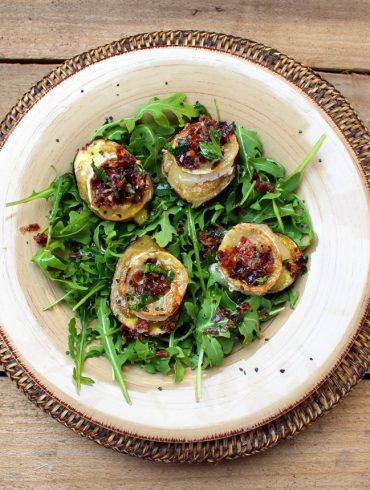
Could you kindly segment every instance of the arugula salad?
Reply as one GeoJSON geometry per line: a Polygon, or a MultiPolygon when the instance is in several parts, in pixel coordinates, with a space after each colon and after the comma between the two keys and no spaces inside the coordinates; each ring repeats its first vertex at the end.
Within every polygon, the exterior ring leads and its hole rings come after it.
{"type": "MultiPolygon", "coordinates": [[[[92,137],[92,141],[79,150],[68,172],[55,178],[48,187],[8,206],[25,203],[42,198],[51,203],[46,226],[34,236],[39,246],[32,260],[48,278],[62,288],[63,294],[43,310],[50,310],[65,301],[74,313],[69,325],[68,351],[74,362],[73,378],[78,391],[95,381],[84,373],[85,362],[90,358],[105,356],[111,364],[113,378],[118,384],[127,402],[131,403],[123,374],[126,366],[134,363],[149,373],[172,375],[175,383],[181,382],[187,369],[196,370],[196,400],[202,399],[202,370],[221,364],[237,345],[247,345],[260,335],[261,323],[273,318],[287,307],[293,308],[299,296],[293,289],[295,280],[306,270],[306,251],[312,243],[314,234],[305,204],[296,193],[304,170],[320,147],[325,137],[321,137],[301,163],[288,176],[282,164],[264,155],[262,143],[256,133],[233,122],[229,123],[222,120],[215,102],[215,119],[201,102],[190,104],[182,92],[163,98],[153,97],[141,106],[135,116],[114,121],[110,118],[92,137]]],[[[38,225],[29,225],[28,230],[36,230],[38,225]]]]}

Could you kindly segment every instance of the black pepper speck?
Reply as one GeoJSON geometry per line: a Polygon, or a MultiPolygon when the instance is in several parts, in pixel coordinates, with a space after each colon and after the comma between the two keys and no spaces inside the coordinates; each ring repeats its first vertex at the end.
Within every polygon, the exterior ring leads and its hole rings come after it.
{"type": "Polygon", "coordinates": [[[120,85],[121,84],[117,83],[116,86],[119,87],[120,85]]]}
{"type": "Polygon", "coordinates": [[[269,341],[269,338],[265,338],[264,340],[265,342],[269,341]]]}
{"type": "Polygon", "coordinates": [[[298,133],[301,134],[302,134],[302,130],[299,130],[298,133]]]}
{"type": "Polygon", "coordinates": [[[310,357],[309,360],[312,361],[313,359],[314,358],[310,357]]]}
{"type": "Polygon", "coordinates": [[[55,141],[58,143],[61,141],[57,138],[55,141]]]}
{"type": "Polygon", "coordinates": [[[257,366],[255,369],[256,374],[259,370],[259,368],[257,366]]]}
{"type": "Polygon", "coordinates": [[[283,373],[285,372],[285,369],[280,369],[280,372],[283,373]]]}
{"type": "Polygon", "coordinates": [[[81,89],[81,93],[84,93],[84,91],[85,90],[81,89]]]}
{"type": "Polygon", "coordinates": [[[239,371],[243,372],[243,368],[239,367],[239,371]]]}
{"type": "Polygon", "coordinates": [[[163,389],[160,385],[158,388],[159,391],[162,391],[163,389]]]}
{"type": "Polygon", "coordinates": [[[168,85],[168,83],[169,82],[165,81],[165,85],[168,85]]]}
{"type": "Polygon", "coordinates": [[[68,350],[65,352],[67,356],[68,354],[69,356],[70,352],[68,350]]]}
{"type": "Polygon", "coordinates": [[[320,162],[318,163],[322,163],[322,159],[317,160],[320,162]]]}

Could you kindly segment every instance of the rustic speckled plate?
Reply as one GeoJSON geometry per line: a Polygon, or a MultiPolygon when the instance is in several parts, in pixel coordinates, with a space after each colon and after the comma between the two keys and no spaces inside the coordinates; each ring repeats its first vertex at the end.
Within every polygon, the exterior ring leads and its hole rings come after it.
{"type": "MultiPolygon", "coordinates": [[[[369,201],[364,170],[368,156],[369,136],[345,100],[326,82],[309,70],[277,52],[246,40],[216,34],[189,32],[168,32],[136,36],[81,55],[67,62],[34,87],[11,112],[2,124],[0,160],[1,257],[1,322],[0,360],[33,400],[68,425],[103,444],[144,457],[165,460],[215,460],[249,453],[267,446],[286,434],[272,434],[269,428],[264,440],[247,443],[253,429],[274,426],[270,422],[279,418],[283,428],[294,409],[334,375],[334,371],[347,354],[366,317],[369,261],[369,201]],[[72,312],[61,305],[47,313],[41,309],[61,293],[30,261],[37,247],[33,240],[19,233],[19,226],[34,222],[43,223],[48,207],[47,202],[35,202],[15,208],[5,209],[4,204],[47,186],[53,175],[52,164],[61,172],[66,171],[78,147],[86,143],[107,115],[117,118],[134,113],[138,105],[153,95],[164,96],[177,91],[185,91],[192,102],[199,100],[212,107],[215,96],[223,117],[257,131],[263,141],[266,154],[285,164],[291,171],[323,133],[328,137],[306,173],[299,192],[307,204],[317,236],[311,255],[308,274],[299,281],[300,300],[294,312],[289,309],[264,328],[263,336],[249,347],[233,353],[220,368],[209,370],[204,375],[204,393],[201,403],[195,403],[193,371],[188,373],[183,383],[175,386],[169,377],[148,374],[137,368],[124,368],[133,405],[127,405],[111,376],[110,368],[104,359],[93,359],[86,365],[86,373],[96,380],[94,387],[85,387],[77,394],[71,378],[73,363],[66,354],[68,322],[72,312]],[[197,445],[188,444],[195,441],[214,441],[197,445]],[[242,434],[241,438],[229,438],[233,434],[242,434]]],[[[310,414],[296,429],[318,416],[310,414]]],[[[341,397],[353,383],[338,391],[341,397]]]]}

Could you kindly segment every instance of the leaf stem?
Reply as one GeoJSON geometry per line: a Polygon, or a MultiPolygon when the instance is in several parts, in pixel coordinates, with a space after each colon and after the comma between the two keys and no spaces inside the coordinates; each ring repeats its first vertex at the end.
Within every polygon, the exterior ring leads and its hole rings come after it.
{"type": "Polygon", "coordinates": [[[254,188],[256,184],[256,181],[253,181],[253,182],[245,195],[242,200],[241,199],[240,205],[242,205],[246,202],[254,188]]]}
{"type": "Polygon", "coordinates": [[[105,282],[98,282],[71,310],[75,311],[82,305],[93,295],[97,292],[105,287],[105,282]]]}
{"type": "Polygon", "coordinates": [[[47,239],[46,248],[48,248],[51,238],[53,226],[54,226],[58,209],[62,195],[61,192],[62,184],[62,180],[60,177],[57,182],[57,184],[54,195],[56,195],[55,196],[51,211],[49,218],[48,233],[47,239]]]}
{"type": "Polygon", "coordinates": [[[280,232],[283,233],[285,232],[285,228],[280,214],[279,208],[277,204],[275,199],[272,199],[273,210],[278,223],[279,229],[280,232]]]}
{"type": "Polygon", "coordinates": [[[202,368],[204,353],[204,349],[205,348],[201,347],[199,353],[197,368],[196,383],[196,401],[200,403],[202,396],[202,368]]]}
{"type": "Polygon", "coordinates": [[[86,339],[86,333],[87,325],[85,311],[81,316],[80,320],[81,326],[81,337],[78,348],[78,353],[75,360],[75,368],[76,372],[75,379],[77,392],[80,393],[81,389],[81,384],[82,372],[84,364],[85,345],[86,339]]]}
{"type": "Polygon", "coordinates": [[[293,173],[301,173],[303,172],[305,168],[315,155],[318,151],[324,141],[327,135],[323,134],[311,149],[298,167],[293,173]]]}
{"type": "Polygon", "coordinates": [[[125,399],[127,403],[131,405],[131,401],[123,376],[122,372],[122,368],[118,361],[117,355],[111,335],[109,335],[110,329],[110,322],[108,314],[104,310],[104,299],[100,299],[98,309],[98,317],[100,325],[100,331],[102,336],[100,340],[103,347],[106,355],[111,365],[114,378],[118,384],[125,399]]]}
{"type": "Polygon", "coordinates": [[[43,311],[46,311],[52,308],[60,302],[67,298],[72,292],[73,291],[69,291],[67,292],[45,307],[44,306],[43,311]]]}
{"type": "Polygon", "coordinates": [[[221,119],[220,111],[219,108],[216,98],[214,98],[214,102],[216,113],[217,120],[220,121],[221,119]]]}
{"type": "Polygon", "coordinates": [[[191,209],[189,206],[187,210],[188,225],[191,239],[193,244],[195,255],[196,261],[196,265],[199,278],[202,291],[205,296],[207,295],[207,290],[205,285],[203,273],[200,260],[199,250],[198,243],[196,235],[194,222],[191,209]]]}
{"type": "Polygon", "coordinates": [[[55,190],[52,183],[49,187],[43,190],[38,192],[34,192],[29,196],[25,198],[20,200],[7,203],[6,202],[6,207],[8,207],[17,205],[27,203],[40,198],[48,199],[55,191],[55,190]]]}

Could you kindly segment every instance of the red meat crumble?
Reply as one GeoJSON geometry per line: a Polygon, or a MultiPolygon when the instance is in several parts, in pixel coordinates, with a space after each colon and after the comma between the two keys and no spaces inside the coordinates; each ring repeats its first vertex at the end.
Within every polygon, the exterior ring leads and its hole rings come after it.
{"type": "Polygon", "coordinates": [[[91,180],[91,187],[93,195],[93,204],[96,206],[102,206],[111,207],[118,204],[122,204],[127,202],[136,203],[142,200],[143,196],[148,184],[145,171],[137,164],[134,156],[127,152],[122,147],[117,149],[117,157],[109,160],[99,167],[99,171],[104,172],[105,178],[101,179],[99,175],[94,175],[91,180]]]}
{"type": "Polygon", "coordinates": [[[258,279],[269,275],[273,272],[274,260],[271,247],[264,245],[257,246],[245,237],[241,237],[239,245],[235,245],[223,251],[218,251],[218,259],[221,266],[227,270],[228,275],[232,278],[239,280],[250,286],[258,284],[258,279]]]}
{"type": "MultiPolygon", "coordinates": [[[[178,148],[183,146],[185,149],[176,156],[177,161],[180,166],[189,170],[193,170],[198,168],[208,161],[200,152],[200,142],[211,142],[210,129],[214,128],[220,137],[220,145],[224,145],[234,133],[234,125],[210,119],[205,115],[199,116],[199,121],[195,123],[187,125],[184,130],[184,136],[178,139],[178,148]]],[[[215,161],[215,166],[218,164],[215,161]]]]}
{"type": "Polygon", "coordinates": [[[45,232],[41,233],[37,233],[37,234],[33,236],[33,239],[41,246],[42,246],[46,245],[48,236],[49,235],[45,232]]]}
{"type": "Polygon", "coordinates": [[[203,230],[205,231],[199,231],[197,235],[199,242],[203,244],[205,253],[211,254],[215,254],[221,242],[222,238],[223,231],[221,227],[215,229],[210,231],[203,230]]]}
{"type": "Polygon", "coordinates": [[[144,272],[143,270],[139,270],[134,273],[132,277],[133,285],[136,296],[142,295],[144,291],[151,296],[161,296],[165,294],[170,290],[171,284],[166,271],[162,273],[156,272],[144,272]]]}
{"type": "Polygon", "coordinates": [[[22,234],[25,234],[26,232],[39,231],[40,229],[40,228],[39,224],[35,223],[25,226],[21,226],[19,229],[22,234]]]}

